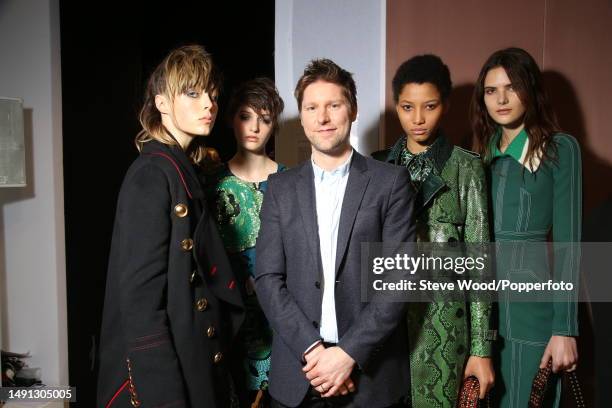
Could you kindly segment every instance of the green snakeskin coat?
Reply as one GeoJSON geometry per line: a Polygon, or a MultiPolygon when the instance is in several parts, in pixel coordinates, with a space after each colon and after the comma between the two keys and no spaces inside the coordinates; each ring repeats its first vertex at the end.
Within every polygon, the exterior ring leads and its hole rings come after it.
{"type": "MultiPolygon", "coordinates": [[[[455,407],[458,393],[463,376],[464,365],[469,355],[490,357],[494,332],[489,330],[491,310],[491,303],[479,301],[470,303],[460,302],[412,303],[409,308],[408,319],[412,383],[411,388],[413,407],[455,407]]],[[[477,154],[452,145],[442,134],[440,139],[432,147],[435,170],[421,184],[417,206],[417,240],[424,242],[489,242],[489,235],[486,180],[483,165],[477,154]]],[[[406,138],[402,137],[392,148],[372,154],[374,158],[384,161],[399,164],[400,155],[406,144],[406,138]]]]}

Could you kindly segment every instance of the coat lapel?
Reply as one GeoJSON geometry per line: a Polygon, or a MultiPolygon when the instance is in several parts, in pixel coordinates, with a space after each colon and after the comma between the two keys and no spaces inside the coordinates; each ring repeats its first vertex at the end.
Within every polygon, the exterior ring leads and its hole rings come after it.
{"type": "Polygon", "coordinates": [[[190,161],[185,152],[179,146],[174,146],[166,145],[157,141],[146,142],[143,148],[142,154],[149,155],[160,156],[165,158],[171,162],[175,167],[179,174],[179,178],[187,190],[191,198],[198,199],[204,198],[204,195],[202,187],[194,166],[190,161]]]}
{"type": "Polygon", "coordinates": [[[417,205],[415,209],[415,214],[419,214],[423,209],[427,207],[436,195],[443,191],[447,184],[441,176],[445,165],[452,153],[453,146],[440,129],[438,136],[438,139],[432,147],[432,154],[436,171],[431,173],[427,179],[423,181],[417,205]]]}
{"type": "Polygon", "coordinates": [[[343,201],[340,218],[337,243],[335,270],[337,276],[339,268],[343,259],[349,242],[355,219],[361,204],[365,191],[370,179],[369,175],[366,173],[367,165],[365,158],[356,152],[354,152],[350,167],[349,176],[343,201]]]}
{"type": "Polygon", "coordinates": [[[322,266],[319,242],[318,227],[314,186],[314,175],[311,162],[307,161],[300,170],[298,179],[295,186],[301,215],[306,237],[313,259],[316,259],[319,267],[319,272],[322,272],[322,266]]]}
{"type": "Polygon", "coordinates": [[[204,198],[204,195],[200,180],[196,172],[196,167],[192,164],[190,160],[184,151],[177,146],[170,146],[170,150],[174,156],[179,162],[180,167],[181,167],[185,174],[185,180],[189,187],[192,193],[193,198],[197,199],[204,198]]]}
{"type": "Polygon", "coordinates": [[[439,176],[435,174],[430,174],[430,176],[423,182],[421,186],[421,190],[415,206],[415,214],[420,214],[423,209],[426,208],[436,195],[443,190],[446,185],[445,181],[439,176]]]}
{"type": "Polygon", "coordinates": [[[206,282],[208,287],[214,294],[219,299],[239,307],[244,307],[244,305],[240,291],[237,287],[235,276],[225,255],[225,248],[214,223],[209,214],[202,214],[196,228],[194,235],[194,258],[198,264],[200,272],[206,282]],[[211,265],[211,269],[204,269],[206,265],[211,265]],[[223,254],[223,256],[215,256],[215,254],[223,254]]]}
{"type": "MultiPolygon", "coordinates": [[[[441,130],[438,136],[439,140],[432,146],[433,152],[434,164],[436,168],[437,174],[433,172],[429,175],[427,179],[423,181],[418,192],[415,207],[415,215],[419,215],[431,202],[446,187],[446,183],[440,175],[442,172],[447,161],[452,154],[453,146],[448,140],[441,130]]],[[[389,151],[384,161],[400,166],[400,159],[401,153],[406,143],[406,135],[399,139],[389,151]]]]}

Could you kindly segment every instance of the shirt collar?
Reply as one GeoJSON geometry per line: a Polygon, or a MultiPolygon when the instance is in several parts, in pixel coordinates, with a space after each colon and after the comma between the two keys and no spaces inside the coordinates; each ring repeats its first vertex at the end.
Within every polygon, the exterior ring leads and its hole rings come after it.
{"type": "Polygon", "coordinates": [[[427,146],[422,152],[416,153],[411,152],[406,146],[406,136],[404,136],[403,141],[403,148],[400,154],[400,160],[402,154],[406,154],[409,159],[413,159],[417,156],[422,156],[431,160],[433,160],[438,150],[438,146],[441,144],[441,140],[443,137],[440,133],[436,138],[431,145],[427,146]]]}
{"type": "MultiPolygon", "coordinates": [[[[440,174],[451,155],[453,150],[453,144],[449,142],[442,129],[438,129],[438,134],[436,139],[425,153],[433,160],[436,171],[440,174]]],[[[385,161],[398,165],[400,163],[401,153],[405,150],[407,137],[404,134],[390,149],[385,161]]]]}
{"type": "Polygon", "coordinates": [[[346,161],[331,171],[327,171],[318,166],[314,161],[311,155],[311,161],[313,169],[314,175],[315,180],[321,181],[325,179],[330,177],[335,178],[340,178],[346,176],[349,172],[351,160],[353,156],[353,149],[350,154],[346,161]]]}
{"type": "Polygon", "coordinates": [[[540,164],[540,159],[541,155],[537,154],[533,159],[531,165],[527,162],[526,158],[529,147],[529,138],[525,129],[522,129],[518,135],[511,142],[503,153],[498,149],[499,141],[501,137],[501,129],[498,130],[492,140],[492,159],[499,157],[508,156],[513,158],[528,170],[533,173],[537,170],[540,164]]]}

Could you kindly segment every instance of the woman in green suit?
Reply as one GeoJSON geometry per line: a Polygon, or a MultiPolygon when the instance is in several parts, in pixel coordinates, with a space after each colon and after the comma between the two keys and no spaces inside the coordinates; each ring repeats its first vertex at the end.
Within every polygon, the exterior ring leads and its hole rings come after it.
{"type": "MultiPolygon", "coordinates": [[[[391,149],[373,153],[375,158],[407,167],[410,172],[413,186],[419,192],[415,209],[417,216],[417,239],[421,242],[454,242],[480,243],[489,241],[486,186],[484,168],[478,155],[451,144],[439,127],[440,120],[447,109],[451,86],[450,72],[438,56],[431,55],[416,56],[405,62],[398,68],[392,83],[397,113],[405,134],[391,149]]],[[[411,385],[412,403],[414,408],[455,407],[461,382],[466,376],[474,375],[479,379],[482,397],[493,384],[494,373],[490,356],[492,335],[489,329],[490,303],[481,301],[467,302],[414,303],[409,305],[408,319],[410,342],[411,385]]]]}
{"type": "MultiPolygon", "coordinates": [[[[509,48],[493,53],[483,66],[474,90],[471,113],[474,132],[491,177],[491,195],[494,199],[492,211],[494,241],[499,242],[497,275],[501,277],[513,279],[542,279],[549,270],[545,253],[535,255],[527,249],[526,241],[532,249],[551,237],[554,242],[579,242],[581,237],[581,213],[582,191],[580,147],[573,137],[560,132],[542,86],[541,73],[535,61],[526,51],[516,48],[509,48]],[[515,249],[531,254],[530,259],[526,256],[511,256],[515,249]]],[[[502,407],[526,407],[533,379],[539,367],[545,367],[551,359],[553,371],[574,370],[578,360],[576,341],[578,329],[576,304],[569,295],[565,300],[546,303],[520,303],[501,300],[499,304],[499,324],[500,338],[497,393],[502,407]]],[[[555,258],[553,269],[553,279],[568,278],[576,281],[579,250],[569,248],[562,262],[555,258]]],[[[560,384],[557,384],[555,401],[550,401],[550,406],[558,406],[560,384]]]]}

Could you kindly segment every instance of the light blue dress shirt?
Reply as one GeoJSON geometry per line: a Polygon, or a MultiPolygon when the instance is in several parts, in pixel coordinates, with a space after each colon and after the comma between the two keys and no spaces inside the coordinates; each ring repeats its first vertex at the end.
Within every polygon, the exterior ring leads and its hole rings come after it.
{"type": "Polygon", "coordinates": [[[323,272],[322,293],[322,313],[320,325],[320,335],[324,342],[338,343],[338,334],[335,303],[335,269],[338,232],[342,205],[344,197],[349,174],[350,164],[353,154],[352,150],[349,158],[342,165],[331,171],[322,170],[311,158],[314,174],[314,178],[318,231],[323,272]]]}

